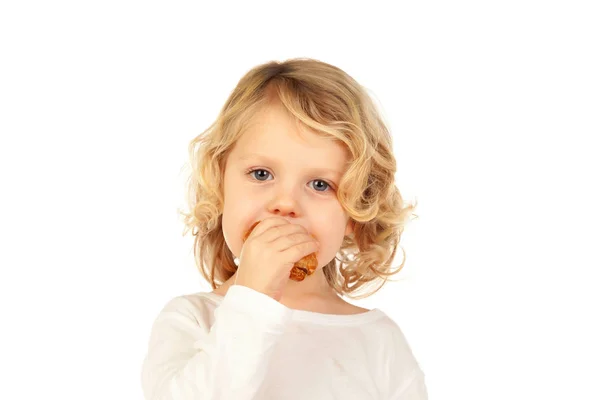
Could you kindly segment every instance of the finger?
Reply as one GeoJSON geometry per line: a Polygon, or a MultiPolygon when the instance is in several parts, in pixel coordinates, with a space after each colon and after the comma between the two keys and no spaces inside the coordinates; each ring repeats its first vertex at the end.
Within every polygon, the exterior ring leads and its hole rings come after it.
{"type": "Polygon", "coordinates": [[[268,229],[260,235],[255,237],[260,240],[264,243],[271,243],[278,239],[282,237],[289,236],[295,234],[299,234],[303,233],[307,234],[308,232],[303,226],[296,224],[291,223],[289,224],[285,224],[274,226],[268,229]]]}
{"type": "Polygon", "coordinates": [[[257,221],[247,228],[245,232],[244,231],[243,243],[251,237],[256,237],[260,235],[265,231],[270,228],[279,225],[290,224],[290,222],[281,217],[270,217],[260,221],[257,221]]]}
{"type": "Polygon", "coordinates": [[[318,244],[314,241],[310,240],[310,241],[300,243],[293,246],[287,249],[280,253],[283,262],[287,264],[293,264],[297,262],[306,256],[312,253],[318,253],[318,244]]]}
{"type": "Polygon", "coordinates": [[[299,233],[295,233],[277,238],[271,244],[273,249],[280,252],[286,251],[288,249],[297,245],[309,242],[316,244],[316,240],[310,234],[301,232],[299,233]]]}

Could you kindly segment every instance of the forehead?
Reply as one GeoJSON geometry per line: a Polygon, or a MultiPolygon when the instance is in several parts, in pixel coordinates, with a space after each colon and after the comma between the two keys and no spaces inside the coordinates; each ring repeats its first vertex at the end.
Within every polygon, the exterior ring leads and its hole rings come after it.
{"type": "Polygon", "coordinates": [[[310,167],[336,168],[341,171],[349,158],[344,145],[336,141],[323,137],[296,123],[296,120],[289,115],[283,105],[270,105],[255,115],[235,145],[231,155],[238,159],[247,159],[257,154],[266,155],[270,158],[292,163],[305,164],[310,163],[310,167]]]}

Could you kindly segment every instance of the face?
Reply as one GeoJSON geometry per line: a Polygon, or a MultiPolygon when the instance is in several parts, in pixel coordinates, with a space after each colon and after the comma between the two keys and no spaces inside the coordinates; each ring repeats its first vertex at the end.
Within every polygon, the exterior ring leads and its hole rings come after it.
{"type": "Polygon", "coordinates": [[[235,257],[239,257],[243,243],[242,237],[254,222],[273,216],[280,216],[293,223],[301,225],[319,241],[318,265],[320,269],[333,259],[340,248],[344,237],[352,232],[351,220],[337,199],[336,190],[348,160],[347,152],[341,144],[327,140],[307,130],[301,130],[287,114],[283,105],[276,103],[265,108],[254,116],[252,123],[237,142],[227,158],[224,179],[223,233],[226,242],[235,257]]]}

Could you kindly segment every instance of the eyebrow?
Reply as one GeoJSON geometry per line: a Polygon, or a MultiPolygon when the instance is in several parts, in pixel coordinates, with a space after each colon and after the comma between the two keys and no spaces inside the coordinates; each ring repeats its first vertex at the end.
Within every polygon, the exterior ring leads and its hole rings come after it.
{"type": "MultiPolygon", "coordinates": [[[[238,157],[238,161],[245,161],[250,159],[254,159],[262,161],[271,164],[278,165],[279,163],[277,160],[273,159],[266,155],[255,153],[251,153],[238,157]]],[[[311,167],[306,168],[311,172],[318,173],[329,173],[339,177],[343,176],[341,172],[335,169],[325,168],[311,167]]]]}

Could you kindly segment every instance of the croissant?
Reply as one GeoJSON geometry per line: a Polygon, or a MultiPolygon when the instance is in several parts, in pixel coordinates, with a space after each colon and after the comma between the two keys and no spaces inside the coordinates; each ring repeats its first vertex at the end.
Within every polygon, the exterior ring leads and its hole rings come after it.
{"type": "MultiPolygon", "coordinates": [[[[295,281],[303,281],[307,275],[309,276],[313,274],[317,268],[318,262],[316,255],[316,253],[312,253],[297,261],[294,265],[290,272],[289,278],[295,281]]],[[[244,235],[243,240],[245,242],[251,233],[253,229],[257,226],[260,221],[256,221],[244,235]]]]}

